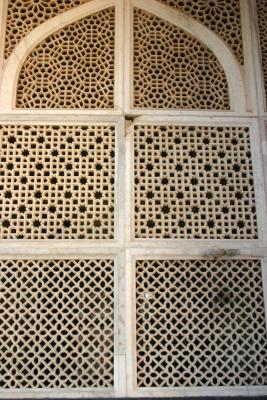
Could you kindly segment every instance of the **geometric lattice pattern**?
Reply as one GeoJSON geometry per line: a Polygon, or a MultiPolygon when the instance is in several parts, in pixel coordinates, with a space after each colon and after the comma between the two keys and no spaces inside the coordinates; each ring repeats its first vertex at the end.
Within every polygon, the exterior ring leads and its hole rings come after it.
{"type": "Polygon", "coordinates": [[[102,125],[92,126],[69,126],[8,125],[0,127],[0,146],[1,150],[0,173],[0,239],[112,239],[114,235],[114,190],[115,168],[115,127],[102,125]]]}
{"type": "Polygon", "coordinates": [[[39,25],[49,19],[76,6],[86,3],[91,0],[40,0],[36,1],[30,0],[8,0],[8,6],[6,27],[5,46],[5,57],[7,58],[11,53],[19,42],[31,31],[39,25]]]}
{"type": "Polygon", "coordinates": [[[215,56],[207,47],[192,36],[174,25],[140,9],[134,9],[134,52],[133,85],[134,91],[133,106],[141,108],[176,109],[202,109],[229,110],[230,106],[227,80],[222,67],[215,56]]]}
{"type": "Polygon", "coordinates": [[[109,8],[85,18],[65,27],[47,38],[36,47],[29,55],[23,65],[19,75],[17,91],[17,108],[33,108],[92,109],[109,109],[114,107],[114,53],[115,39],[114,35],[115,23],[115,8],[109,8]]]}
{"type": "Polygon", "coordinates": [[[257,225],[249,129],[242,127],[175,126],[145,125],[135,125],[134,144],[135,159],[134,163],[135,221],[135,237],[145,239],[168,238],[175,239],[257,239],[257,225]]]}
{"type": "Polygon", "coordinates": [[[261,271],[261,264],[259,260],[223,260],[219,261],[193,260],[162,261],[150,260],[148,261],[137,261],[136,270],[137,383],[139,387],[228,386],[267,385],[267,341],[261,271]]]}
{"type": "Polygon", "coordinates": [[[257,0],[258,22],[259,31],[260,35],[261,53],[262,59],[262,65],[264,77],[265,84],[266,102],[267,105],[267,0],[257,0]]]}
{"type": "Polygon", "coordinates": [[[203,1],[189,0],[159,0],[159,1],[184,13],[192,17],[204,25],[217,34],[220,38],[226,42],[228,46],[232,49],[239,62],[243,65],[243,56],[242,33],[241,23],[240,2],[239,0],[207,0],[203,1]]]}
{"type": "Polygon", "coordinates": [[[22,261],[0,261],[1,300],[0,311],[0,350],[1,354],[0,371],[0,387],[4,389],[29,388],[70,388],[109,387],[113,386],[113,356],[114,350],[113,329],[113,277],[114,273],[113,260],[35,260],[22,261]]]}

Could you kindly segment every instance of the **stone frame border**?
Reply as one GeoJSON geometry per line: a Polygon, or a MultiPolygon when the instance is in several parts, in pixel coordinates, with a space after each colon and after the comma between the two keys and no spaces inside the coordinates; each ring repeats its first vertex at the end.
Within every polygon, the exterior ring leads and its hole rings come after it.
{"type": "MultiPolygon", "coordinates": [[[[168,260],[178,260],[184,259],[188,260],[205,259],[205,255],[199,256],[197,249],[186,254],[171,250],[147,249],[143,251],[138,249],[132,249],[127,252],[126,259],[126,314],[127,318],[126,322],[129,328],[127,332],[127,373],[129,385],[128,390],[128,396],[133,397],[151,398],[154,397],[196,397],[203,396],[207,397],[212,396],[216,397],[231,396],[262,396],[267,394],[267,386],[239,386],[197,387],[165,388],[141,388],[137,387],[136,367],[136,349],[135,345],[136,329],[135,304],[136,303],[135,292],[135,264],[137,260],[147,260],[151,259],[168,260]],[[129,297],[132,293],[132,298],[129,297]]],[[[267,258],[262,259],[262,273],[263,291],[265,306],[266,328],[267,326],[267,258]]],[[[222,257],[222,259],[251,259],[260,258],[243,252],[237,256],[222,257]]]]}
{"type": "Polygon", "coordinates": [[[256,85],[258,108],[259,115],[263,116],[267,116],[267,94],[265,88],[264,77],[262,67],[261,48],[259,26],[258,27],[257,7],[256,0],[249,0],[250,15],[251,31],[253,46],[252,50],[252,54],[254,61],[254,80],[256,85]]]}
{"type": "MultiPolygon", "coordinates": [[[[266,322],[267,324],[267,230],[265,205],[267,180],[263,173],[263,167],[267,167],[267,112],[262,103],[262,74],[259,62],[259,45],[255,21],[255,0],[240,0],[242,17],[242,26],[245,58],[244,71],[241,72],[246,92],[247,110],[223,112],[205,111],[165,111],[145,110],[141,112],[128,108],[127,112],[130,120],[125,122],[124,118],[125,114],[123,96],[129,94],[128,80],[124,89],[123,73],[129,69],[129,44],[131,33],[126,27],[130,17],[130,0],[93,0],[88,4],[107,4],[116,5],[117,10],[116,19],[125,22],[116,29],[117,40],[116,47],[118,84],[116,89],[118,109],[110,110],[20,110],[4,106],[0,111],[0,123],[7,124],[79,124],[109,122],[118,123],[120,150],[118,154],[120,174],[119,203],[115,223],[120,225],[116,241],[92,241],[88,240],[66,241],[4,241],[0,241],[0,259],[29,259],[108,258],[114,257],[117,266],[115,322],[117,324],[115,360],[115,389],[108,392],[102,389],[74,390],[43,390],[37,389],[17,391],[11,390],[0,391],[0,398],[23,398],[28,397],[45,398],[126,397],[191,396],[201,395],[206,396],[267,395],[267,387],[200,388],[176,389],[141,391],[134,386],[134,361],[132,357],[134,320],[132,320],[134,300],[132,294],[134,261],[137,257],[190,258],[202,258],[206,253],[215,254],[222,249],[226,250],[238,249],[237,258],[263,258],[263,278],[265,301],[266,322]],[[130,129],[132,121],[139,113],[148,115],[143,119],[152,122],[171,120],[175,123],[184,124],[208,124],[243,125],[250,126],[257,139],[252,141],[253,162],[259,181],[259,186],[256,191],[258,205],[260,224],[262,228],[260,240],[233,242],[227,240],[209,244],[205,241],[191,241],[187,244],[177,240],[173,241],[171,245],[158,239],[153,243],[142,239],[142,243],[131,240],[129,215],[129,207],[131,184],[129,177],[131,173],[130,144],[132,135],[126,132],[126,128],[130,129]],[[128,61],[123,59],[124,47],[128,53],[128,61]],[[123,199],[127,193],[127,202],[123,199]],[[127,189],[122,189],[125,184],[127,189]],[[265,189],[263,184],[265,179],[265,189]]],[[[0,42],[0,71],[3,78],[3,51],[7,0],[1,0],[0,5],[0,30],[2,34],[0,42]]],[[[134,4],[143,6],[142,0],[133,0],[134,4]]],[[[75,7],[75,16],[74,20],[78,20],[75,7]]],[[[83,12],[89,8],[83,5],[83,12]]],[[[150,0],[151,4],[156,4],[155,0],[150,0]]],[[[137,124],[142,118],[134,120],[137,124]]]]}
{"type": "MultiPolygon", "coordinates": [[[[124,113],[134,115],[146,114],[175,115],[225,115],[229,116],[237,114],[250,115],[256,111],[255,90],[253,82],[254,68],[253,63],[247,58],[251,53],[252,46],[249,20],[250,12],[248,5],[248,0],[241,0],[242,29],[245,54],[245,64],[244,69],[240,66],[232,52],[224,42],[214,33],[200,23],[178,11],[171,10],[166,6],[153,0],[147,4],[139,0],[93,0],[88,3],[76,7],[44,22],[28,34],[17,46],[9,58],[4,62],[2,54],[0,66],[3,66],[0,102],[0,113],[21,113],[38,114],[41,110],[42,114],[54,114],[60,112],[64,114],[73,114],[120,115],[124,113]],[[24,60],[28,53],[43,39],[64,26],[88,15],[111,6],[116,6],[116,12],[115,81],[115,106],[114,110],[42,109],[38,110],[16,109],[14,105],[15,103],[16,87],[19,71],[24,60]],[[206,44],[217,57],[225,71],[230,89],[231,111],[205,110],[201,111],[195,110],[166,110],[134,109],[130,107],[129,94],[131,87],[129,73],[131,73],[131,23],[132,6],[136,6],[153,13],[184,29],[206,44]]],[[[3,0],[0,9],[0,24],[2,21],[2,39],[0,43],[0,53],[3,53],[5,20],[7,11],[7,0],[3,0]]]]}
{"type": "Polygon", "coordinates": [[[125,14],[126,28],[128,28],[125,34],[125,109],[126,113],[137,115],[151,114],[156,115],[179,115],[182,113],[192,115],[197,113],[202,115],[205,114],[212,114],[217,112],[210,110],[199,111],[171,110],[145,109],[132,107],[132,84],[131,77],[133,76],[132,71],[133,46],[132,39],[132,29],[133,7],[139,8],[167,21],[184,30],[205,44],[214,54],[223,68],[228,82],[231,108],[231,110],[222,112],[226,115],[230,113],[246,113],[247,108],[246,103],[246,98],[245,87],[242,70],[240,66],[232,52],[228,47],[216,34],[194,19],[176,10],[171,9],[155,0],[150,0],[148,3],[141,0],[132,0],[126,3],[125,14]]]}
{"type": "Polygon", "coordinates": [[[24,256],[13,256],[11,257],[9,253],[0,255],[0,259],[5,260],[67,260],[98,259],[96,260],[107,259],[114,260],[114,388],[98,388],[56,389],[0,389],[0,399],[5,399],[46,398],[93,398],[121,397],[125,395],[125,385],[126,385],[124,373],[125,367],[123,325],[124,327],[124,303],[123,301],[124,287],[122,254],[118,251],[111,251],[107,254],[102,251],[98,251],[91,249],[86,254],[80,255],[74,253],[65,256],[47,254],[39,254],[24,256]]]}
{"type": "MultiPolygon", "coordinates": [[[[16,109],[15,105],[16,101],[16,91],[18,78],[20,70],[28,54],[43,40],[47,37],[65,26],[70,24],[89,15],[110,7],[115,7],[115,61],[114,104],[114,109],[90,110],[83,110],[87,113],[90,112],[95,114],[110,115],[116,114],[115,110],[121,110],[123,106],[122,79],[123,51],[122,53],[123,39],[123,17],[122,8],[123,4],[121,0],[117,1],[113,0],[94,0],[76,7],[54,17],[41,24],[30,32],[15,48],[10,57],[6,60],[2,74],[0,93],[0,112],[7,113],[13,110],[16,112],[28,112],[38,114],[39,112],[52,114],[61,112],[68,114],[79,114],[81,110],[73,109],[37,109],[39,110],[16,109]]],[[[3,14],[5,9],[3,4],[3,14]]]]}
{"type": "Polygon", "coordinates": [[[137,247],[141,248],[148,247],[156,248],[160,245],[165,248],[188,248],[192,247],[205,248],[219,247],[235,249],[250,247],[257,249],[267,249],[266,243],[267,239],[267,219],[266,206],[263,200],[266,196],[264,186],[264,172],[262,166],[262,160],[259,156],[261,153],[261,139],[258,124],[256,120],[227,118],[213,118],[212,120],[207,118],[194,118],[154,117],[143,116],[135,119],[132,124],[128,129],[126,139],[126,168],[127,166],[126,176],[128,176],[126,191],[126,217],[127,225],[126,232],[128,245],[131,247],[137,247]],[[250,128],[252,159],[254,175],[254,184],[256,200],[258,229],[258,239],[252,240],[237,240],[225,239],[221,240],[193,239],[134,239],[134,220],[133,211],[134,207],[133,186],[134,173],[133,140],[133,132],[132,127],[139,124],[146,125],[152,124],[155,125],[162,125],[166,124],[177,125],[206,126],[246,126],[250,128]]]}
{"type": "Polygon", "coordinates": [[[24,119],[21,121],[3,120],[0,116],[0,124],[11,125],[31,125],[48,125],[52,124],[57,125],[75,125],[73,126],[88,124],[100,125],[102,124],[107,125],[111,124],[116,126],[115,143],[116,148],[115,163],[115,192],[114,231],[115,239],[100,240],[80,239],[72,240],[68,239],[56,240],[42,239],[44,240],[26,240],[4,239],[0,241],[0,255],[6,252],[7,248],[10,255],[43,254],[62,254],[77,253],[77,255],[84,254],[90,248],[94,248],[98,247],[99,249],[106,248],[109,250],[121,247],[124,240],[123,223],[125,206],[123,190],[125,177],[124,176],[124,130],[124,122],[122,117],[100,117],[102,118],[91,117],[75,119],[63,119],[62,116],[57,119],[52,119],[42,120],[39,116],[39,119],[24,119]],[[72,247],[69,246],[71,242],[72,247]]]}

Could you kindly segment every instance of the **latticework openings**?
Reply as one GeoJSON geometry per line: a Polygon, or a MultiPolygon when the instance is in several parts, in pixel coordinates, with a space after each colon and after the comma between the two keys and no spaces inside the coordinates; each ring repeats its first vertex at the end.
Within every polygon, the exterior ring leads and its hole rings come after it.
{"type": "Polygon", "coordinates": [[[220,38],[224,40],[233,51],[239,62],[243,65],[243,56],[242,33],[241,22],[240,1],[236,0],[207,0],[203,1],[189,0],[158,0],[167,5],[177,9],[191,16],[206,26],[217,34],[220,38]]]}
{"type": "Polygon", "coordinates": [[[71,108],[86,109],[90,108],[109,109],[114,107],[114,46],[115,12],[114,8],[109,8],[78,21],[60,30],[46,39],[33,50],[24,63],[19,75],[17,91],[17,108],[71,108]]]}
{"type": "Polygon", "coordinates": [[[139,9],[134,9],[134,60],[133,83],[134,91],[133,106],[143,108],[205,109],[229,110],[230,106],[227,80],[223,69],[214,55],[208,48],[192,36],[173,25],[151,14],[139,9]]]}
{"type": "Polygon", "coordinates": [[[42,261],[0,261],[1,266],[0,347],[1,356],[0,375],[0,388],[66,388],[109,387],[113,386],[113,372],[114,334],[113,321],[114,317],[113,306],[113,261],[107,260],[90,260],[42,261]]]}
{"type": "Polygon", "coordinates": [[[213,386],[267,385],[267,344],[260,260],[191,261],[180,260],[178,261],[137,261],[136,279],[137,369],[137,381],[139,387],[213,386]]]}
{"type": "Polygon", "coordinates": [[[1,152],[0,177],[0,239],[110,239],[114,237],[114,190],[115,168],[115,126],[27,126],[2,126],[0,130],[1,135],[0,142],[1,152]]]}
{"type": "Polygon", "coordinates": [[[135,184],[134,188],[135,196],[135,238],[220,239],[257,239],[257,228],[252,166],[249,128],[234,127],[153,126],[148,125],[135,126],[134,142],[135,160],[134,174],[135,184]]]}
{"type": "Polygon", "coordinates": [[[267,103],[267,0],[257,0],[258,18],[258,22],[260,35],[261,49],[262,60],[262,64],[264,75],[265,86],[266,100],[266,105],[267,103]]]}
{"type": "Polygon", "coordinates": [[[9,56],[17,44],[31,31],[36,27],[50,18],[81,4],[86,3],[91,0],[39,0],[35,1],[29,0],[8,0],[8,5],[5,42],[5,57],[9,56]]]}

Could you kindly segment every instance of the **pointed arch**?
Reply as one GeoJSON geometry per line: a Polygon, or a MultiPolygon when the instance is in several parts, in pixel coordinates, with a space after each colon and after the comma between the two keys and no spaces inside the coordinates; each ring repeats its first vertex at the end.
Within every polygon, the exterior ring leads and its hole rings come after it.
{"type": "Polygon", "coordinates": [[[156,16],[182,29],[200,41],[209,48],[212,53],[216,56],[224,71],[228,82],[231,107],[231,111],[238,112],[246,112],[246,102],[245,87],[242,72],[234,54],[224,42],[212,31],[191,17],[177,10],[171,9],[169,7],[154,0],[149,0],[149,2],[141,0],[133,0],[133,5],[138,8],[156,16]]]}
{"type": "Polygon", "coordinates": [[[3,73],[1,86],[0,109],[3,111],[11,111],[15,106],[16,96],[18,77],[22,66],[27,57],[40,43],[51,35],[69,25],[86,17],[111,7],[115,7],[116,1],[114,0],[92,0],[90,3],[86,3],[48,20],[40,25],[29,33],[17,46],[7,61],[7,63],[3,73]]]}
{"type": "MultiPolygon", "coordinates": [[[[213,32],[199,22],[177,10],[171,9],[167,6],[154,0],[145,1],[141,0],[133,0],[133,6],[137,7],[171,23],[172,24],[190,34],[200,41],[209,48],[216,57],[224,70],[226,75],[230,94],[231,111],[236,112],[246,112],[246,100],[244,80],[240,67],[233,53],[225,43],[213,32]]],[[[8,60],[2,76],[0,104],[0,110],[4,112],[11,111],[15,106],[17,83],[20,70],[25,60],[32,50],[43,40],[57,31],[87,16],[116,5],[116,0],[93,0],[87,3],[76,7],[43,23],[32,31],[18,44],[8,60]]]]}
{"type": "Polygon", "coordinates": [[[213,53],[201,42],[190,34],[161,18],[135,7],[133,11],[133,78],[133,97],[132,104],[134,108],[166,110],[197,110],[230,111],[230,99],[227,78],[221,65],[213,53]]]}

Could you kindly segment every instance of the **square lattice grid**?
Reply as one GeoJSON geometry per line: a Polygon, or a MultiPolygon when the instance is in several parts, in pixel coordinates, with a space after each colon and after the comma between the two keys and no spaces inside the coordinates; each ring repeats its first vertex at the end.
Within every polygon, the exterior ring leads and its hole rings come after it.
{"type": "Polygon", "coordinates": [[[250,131],[248,127],[205,126],[141,125],[134,126],[134,226],[135,238],[140,239],[258,239],[252,156],[250,141],[250,131]]]}
{"type": "Polygon", "coordinates": [[[44,125],[5,125],[0,127],[0,144],[1,150],[0,173],[0,239],[114,239],[115,139],[115,125],[52,126],[44,125]]]}

